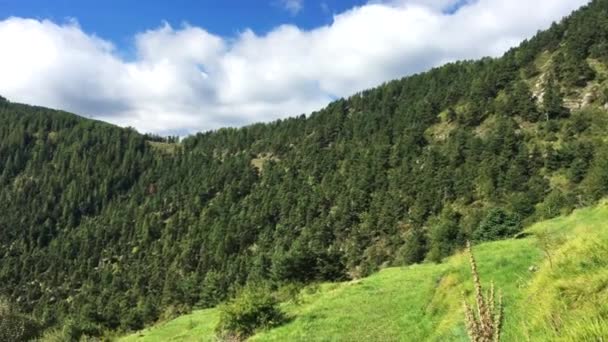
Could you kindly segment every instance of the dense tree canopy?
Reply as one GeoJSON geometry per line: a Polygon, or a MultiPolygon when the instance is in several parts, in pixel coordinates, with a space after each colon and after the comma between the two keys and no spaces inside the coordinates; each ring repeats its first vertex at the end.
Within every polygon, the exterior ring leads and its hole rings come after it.
{"type": "Polygon", "coordinates": [[[0,245],[0,292],[47,325],[73,320],[82,323],[81,332],[94,335],[105,329],[137,329],[162,317],[195,307],[211,307],[234,293],[235,288],[250,281],[307,282],[363,276],[383,266],[432,260],[437,261],[461,247],[466,239],[491,239],[512,236],[525,224],[594,201],[608,193],[608,147],[604,140],[608,118],[601,95],[608,87],[606,68],[608,57],[608,0],[598,0],[498,58],[453,63],[336,101],[317,113],[274,122],[197,134],[183,140],[147,135],[48,109],[0,101],[0,245]],[[582,98],[596,91],[583,109],[570,112],[566,102],[582,98]]]}

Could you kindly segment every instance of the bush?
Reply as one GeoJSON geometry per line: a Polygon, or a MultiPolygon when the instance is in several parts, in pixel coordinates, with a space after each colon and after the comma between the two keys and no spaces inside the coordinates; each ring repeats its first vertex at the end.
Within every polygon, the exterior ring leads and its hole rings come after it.
{"type": "Polygon", "coordinates": [[[47,330],[41,340],[51,342],[78,341],[85,341],[94,340],[95,338],[89,336],[101,336],[103,333],[102,329],[96,324],[83,320],[68,319],[61,325],[51,330],[47,330]]]}
{"type": "Polygon", "coordinates": [[[70,318],[64,321],[62,325],[46,330],[43,336],[37,341],[52,342],[81,342],[114,341],[116,336],[117,332],[105,331],[97,324],[70,318]]]}
{"type": "Polygon", "coordinates": [[[567,192],[563,192],[559,189],[555,189],[546,196],[544,200],[538,207],[538,214],[540,218],[545,219],[549,219],[553,218],[562,214],[566,214],[570,212],[574,209],[577,200],[575,194],[567,192]]]}
{"type": "Polygon", "coordinates": [[[450,255],[461,246],[464,244],[464,240],[463,235],[460,229],[460,224],[461,214],[449,208],[445,208],[439,217],[433,222],[429,231],[429,251],[427,257],[430,260],[434,262],[439,262],[445,257],[450,255]]]}
{"type": "Polygon", "coordinates": [[[496,208],[491,210],[481,222],[479,226],[474,232],[473,236],[476,241],[487,241],[496,240],[512,236],[520,232],[522,228],[521,221],[518,215],[508,213],[502,209],[496,208]]]}
{"type": "Polygon", "coordinates": [[[301,302],[301,293],[304,287],[303,283],[287,283],[279,287],[277,291],[277,297],[280,302],[290,302],[298,306],[301,302]]]}
{"type": "Polygon", "coordinates": [[[407,265],[422,262],[424,258],[427,251],[426,248],[426,241],[424,233],[421,229],[413,228],[404,233],[404,243],[399,249],[397,253],[397,258],[400,264],[407,265]]]}
{"type": "Polygon", "coordinates": [[[247,285],[237,297],[228,303],[220,307],[220,320],[215,330],[221,338],[240,341],[254,334],[256,330],[269,328],[280,324],[285,320],[285,316],[278,306],[278,302],[272,295],[270,289],[266,286],[259,286],[247,285]]]}

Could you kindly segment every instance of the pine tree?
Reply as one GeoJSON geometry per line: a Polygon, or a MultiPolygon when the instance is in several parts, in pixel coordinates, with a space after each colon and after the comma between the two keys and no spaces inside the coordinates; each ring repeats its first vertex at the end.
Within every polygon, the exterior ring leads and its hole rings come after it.
{"type": "Polygon", "coordinates": [[[549,74],[546,81],[545,86],[543,100],[543,110],[547,121],[553,119],[563,118],[569,114],[569,110],[564,107],[563,100],[563,95],[560,89],[559,85],[554,78],[553,74],[549,74]]]}
{"type": "Polygon", "coordinates": [[[527,120],[533,122],[537,121],[539,117],[539,112],[536,104],[536,100],[533,96],[527,84],[522,81],[518,81],[513,88],[512,92],[509,94],[507,104],[507,110],[509,115],[518,115],[527,120]]]}

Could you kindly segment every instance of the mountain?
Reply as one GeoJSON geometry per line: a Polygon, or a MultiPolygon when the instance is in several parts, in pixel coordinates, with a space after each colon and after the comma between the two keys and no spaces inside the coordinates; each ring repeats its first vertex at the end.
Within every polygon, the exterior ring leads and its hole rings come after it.
{"type": "Polygon", "coordinates": [[[268,282],[271,286],[357,279],[387,266],[439,261],[459,250],[468,239],[478,242],[511,237],[535,221],[551,218],[594,203],[608,193],[608,145],[605,140],[608,118],[608,0],[596,0],[500,57],[448,64],[420,74],[393,81],[333,103],[317,113],[279,121],[197,134],[182,140],[147,135],[54,110],[0,101],[0,228],[0,292],[21,312],[29,314],[44,327],[65,326],[73,336],[102,334],[109,330],[133,330],[196,308],[211,307],[236,294],[245,283],[268,282]]]}

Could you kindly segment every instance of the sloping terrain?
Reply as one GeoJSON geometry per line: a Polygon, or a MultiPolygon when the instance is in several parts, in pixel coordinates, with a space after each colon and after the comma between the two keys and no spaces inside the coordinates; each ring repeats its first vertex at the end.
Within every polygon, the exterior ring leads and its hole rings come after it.
{"type": "MultiPolygon", "coordinates": [[[[479,244],[473,250],[478,263],[483,286],[493,282],[504,294],[505,316],[502,338],[506,341],[530,340],[535,341],[597,341],[608,338],[608,228],[608,203],[604,202],[596,207],[577,210],[570,215],[560,217],[533,225],[520,238],[479,244]]],[[[469,299],[473,290],[467,256],[459,253],[439,264],[430,263],[397,268],[387,268],[369,277],[354,281],[339,283],[328,283],[303,290],[299,304],[284,303],[283,307],[292,318],[286,325],[256,334],[251,341],[466,341],[462,307],[463,292],[469,299]]],[[[126,337],[120,341],[215,341],[213,328],[218,319],[217,309],[209,309],[196,312],[126,337]]]]}
{"type": "MultiPolygon", "coordinates": [[[[21,314],[29,316],[44,328],[71,332],[63,340],[141,330],[148,325],[202,308],[210,308],[236,295],[244,285],[263,281],[274,287],[360,279],[381,269],[443,259],[461,250],[466,240],[487,241],[512,237],[530,224],[592,205],[608,194],[608,0],[596,0],[497,58],[455,62],[425,72],[389,82],[332,103],[318,112],[278,121],[196,134],[181,140],[151,136],[55,110],[13,103],[0,97],[0,295],[21,314]]],[[[464,279],[466,273],[439,266],[417,276],[413,265],[412,272],[402,274],[389,268],[368,280],[325,290],[309,299],[318,299],[291,311],[348,299],[351,292],[372,294],[388,289],[383,282],[434,284],[419,288],[437,294],[424,296],[415,291],[389,293],[381,299],[397,303],[393,313],[404,312],[403,321],[383,321],[386,336],[400,336],[409,322],[418,322],[421,330],[410,334],[459,334],[456,317],[442,316],[458,305],[459,287],[452,298],[440,290],[464,279]],[[407,293],[421,300],[411,312],[401,306],[407,293]],[[418,320],[428,310],[432,321],[418,320]]],[[[523,271],[533,260],[535,251],[521,246],[497,262],[524,272],[508,274],[515,279],[533,276],[523,271]]],[[[334,320],[334,329],[323,329],[330,339],[348,316],[329,312],[307,320],[310,327],[334,320]]],[[[351,313],[358,325],[375,312],[363,302],[354,305],[362,314],[351,313]]],[[[289,335],[305,330],[298,318],[275,333],[289,335]]]]}

